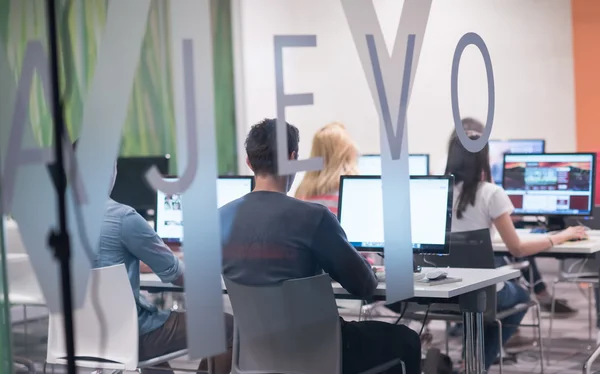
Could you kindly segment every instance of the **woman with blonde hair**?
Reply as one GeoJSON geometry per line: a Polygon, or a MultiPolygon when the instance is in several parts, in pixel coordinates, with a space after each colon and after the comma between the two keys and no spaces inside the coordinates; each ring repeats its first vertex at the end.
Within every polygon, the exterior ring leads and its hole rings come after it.
{"type": "Polygon", "coordinates": [[[304,177],[296,192],[295,197],[302,200],[317,202],[322,204],[329,208],[331,212],[337,215],[338,207],[338,195],[340,176],[345,175],[354,175],[358,174],[357,164],[359,153],[355,144],[344,125],[338,122],[334,122],[324,126],[314,135],[311,153],[311,157],[322,157],[324,162],[324,166],[322,170],[307,172],[304,177]]]}

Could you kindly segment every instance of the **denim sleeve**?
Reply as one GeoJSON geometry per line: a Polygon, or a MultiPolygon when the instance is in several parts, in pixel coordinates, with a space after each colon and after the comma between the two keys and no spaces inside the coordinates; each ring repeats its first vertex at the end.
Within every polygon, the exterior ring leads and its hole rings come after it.
{"type": "Polygon", "coordinates": [[[184,271],[184,266],[170,249],[165,245],[163,241],[152,228],[143,217],[136,212],[131,212],[122,219],[121,234],[122,242],[129,252],[150,267],[151,270],[165,283],[170,283],[181,277],[184,271]]]}

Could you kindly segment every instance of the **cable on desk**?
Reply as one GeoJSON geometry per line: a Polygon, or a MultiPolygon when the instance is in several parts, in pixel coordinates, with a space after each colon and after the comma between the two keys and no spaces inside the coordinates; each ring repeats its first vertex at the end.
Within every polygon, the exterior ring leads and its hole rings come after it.
{"type": "Polygon", "coordinates": [[[430,261],[425,257],[427,256],[422,256],[423,261],[427,264],[433,266],[435,268],[439,267],[434,262],[430,261]]]}
{"type": "Polygon", "coordinates": [[[400,315],[394,324],[396,325],[400,322],[404,315],[406,311],[408,306],[408,302],[405,302],[404,304],[404,308],[402,310],[400,315]]]}
{"type": "Polygon", "coordinates": [[[422,334],[425,327],[429,312],[431,305],[432,304],[429,304],[426,310],[425,315],[423,319],[422,325],[419,333],[419,337],[421,337],[422,334]]]}

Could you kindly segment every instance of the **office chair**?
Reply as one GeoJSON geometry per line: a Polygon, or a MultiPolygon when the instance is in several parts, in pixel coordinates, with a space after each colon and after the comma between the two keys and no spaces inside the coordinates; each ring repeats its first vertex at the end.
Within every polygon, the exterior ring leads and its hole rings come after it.
{"type": "MultiPolygon", "coordinates": [[[[74,311],[74,315],[76,350],[76,367],[122,371],[135,371],[142,368],[150,368],[161,363],[169,361],[187,354],[187,349],[171,353],[142,362],[139,361],[138,352],[139,337],[137,308],[124,264],[116,265],[92,270],[83,306],[74,311]]],[[[56,365],[66,365],[66,357],[63,315],[59,313],[50,315],[48,334],[47,354],[44,372],[47,364],[56,365]]]]}
{"type": "MultiPolygon", "coordinates": [[[[439,267],[470,268],[489,269],[496,268],[500,263],[494,255],[489,229],[477,230],[450,234],[450,256],[425,256],[415,255],[415,260],[419,266],[428,266],[434,264],[439,267]]],[[[544,374],[544,358],[542,337],[540,308],[538,302],[533,299],[527,303],[499,312],[496,305],[496,286],[486,288],[486,312],[484,316],[485,323],[494,323],[499,329],[500,346],[503,347],[502,336],[502,324],[501,320],[511,315],[533,308],[536,316],[533,324],[521,324],[520,326],[534,328],[539,346],[541,373],[544,374]]],[[[463,322],[457,310],[451,309],[447,306],[436,306],[428,313],[428,319],[435,319],[450,322],[463,322]]],[[[424,317],[422,312],[407,313],[407,318],[420,320],[424,317]]],[[[503,350],[500,348],[500,373],[503,373],[503,350]]],[[[446,353],[449,349],[448,342],[448,328],[446,334],[446,353]]]]}
{"type": "Polygon", "coordinates": [[[12,360],[14,365],[17,366],[17,365],[26,369],[28,374],[36,374],[36,369],[35,365],[31,360],[21,357],[14,356],[12,360]]]}
{"type": "Polygon", "coordinates": [[[32,266],[28,255],[19,251],[17,247],[17,252],[7,254],[8,289],[8,296],[10,305],[18,305],[23,307],[23,324],[25,339],[25,346],[27,350],[28,329],[29,321],[27,313],[27,307],[44,307],[46,303],[37,278],[32,266]]]}
{"type": "MultiPolygon", "coordinates": [[[[235,318],[232,374],[320,374],[325,373],[340,374],[342,370],[341,330],[338,312],[329,276],[325,274],[313,277],[286,281],[280,285],[258,287],[241,285],[224,277],[235,318]]],[[[369,370],[363,374],[381,373],[400,364],[404,372],[404,363],[397,359],[369,370]]]]}
{"type": "MultiPolygon", "coordinates": [[[[551,297],[552,297],[549,329],[548,344],[551,345],[553,332],[553,324],[555,316],[556,286],[559,283],[588,284],[588,339],[593,342],[593,337],[592,333],[593,327],[593,308],[595,307],[592,300],[594,287],[598,287],[599,283],[598,272],[598,265],[596,261],[584,259],[571,259],[569,260],[563,260],[559,261],[559,276],[552,283],[552,288],[551,297]]],[[[547,358],[549,363],[550,357],[547,358]]]]}

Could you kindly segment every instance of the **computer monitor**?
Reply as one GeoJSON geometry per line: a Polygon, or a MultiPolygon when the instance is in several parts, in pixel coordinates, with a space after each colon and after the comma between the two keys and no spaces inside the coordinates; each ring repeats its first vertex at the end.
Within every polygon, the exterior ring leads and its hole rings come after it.
{"type": "MultiPolygon", "coordinates": [[[[410,176],[411,232],[413,253],[425,254],[448,255],[450,250],[447,235],[451,231],[453,192],[453,176],[410,176]]],[[[342,176],[340,183],[338,214],[339,220],[347,235],[348,240],[357,250],[372,252],[384,251],[383,203],[382,196],[382,182],[380,176],[342,176]]]]}
{"type": "Polygon", "coordinates": [[[594,205],[595,153],[573,153],[571,154],[505,154],[504,159],[504,170],[503,185],[515,208],[514,213],[518,215],[575,216],[591,216],[594,205]]]}
{"type": "MultiPolygon", "coordinates": [[[[372,175],[376,176],[381,175],[381,158],[379,154],[368,154],[360,156],[358,163],[358,167],[360,175],[372,175]]],[[[409,154],[409,171],[410,175],[421,176],[429,175],[429,154],[409,154]]]]}
{"type": "Polygon", "coordinates": [[[545,152],[545,140],[541,139],[515,139],[513,140],[489,140],[489,155],[492,178],[495,184],[502,185],[503,175],[503,165],[504,155],[513,153],[524,154],[540,154],[545,152]]]}
{"type": "Polygon", "coordinates": [[[425,176],[429,175],[429,154],[409,154],[409,171],[411,176],[425,176]]]}
{"type": "Polygon", "coordinates": [[[169,155],[163,156],[131,157],[120,157],[117,161],[117,175],[114,187],[111,193],[110,197],[117,202],[130,206],[147,219],[154,217],[156,206],[156,192],[153,187],[149,185],[146,178],[146,174],[152,166],[156,166],[162,175],[167,175],[169,172],[169,155]]]}
{"type": "MultiPolygon", "coordinates": [[[[157,209],[156,222],[157,220],[156,228],[157,234],[166,242],[175,243],[179,243],[183,242],[184,231],[183,226],[183,218],[182,211],[183,207],[181,195],[168,195],[158,190],[156,201],[157,209]]],[[[218,208],[251,192],[254,186],[254,178],[250,176],[220,176],[217,181],[217,204],[218,208]]],[[[171,177],[164,179],[171,182],[178,178],[171,177]]]]}

